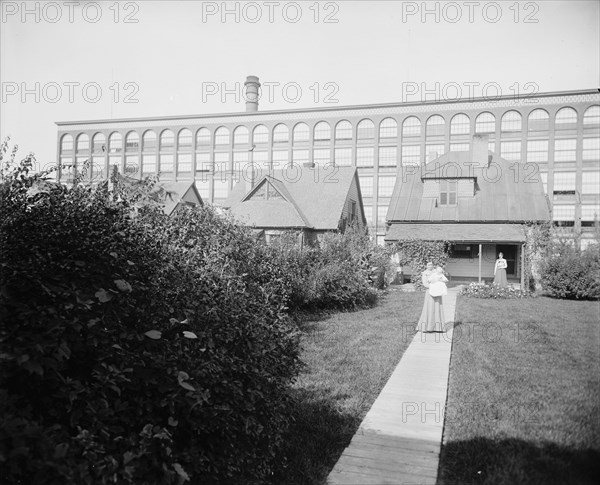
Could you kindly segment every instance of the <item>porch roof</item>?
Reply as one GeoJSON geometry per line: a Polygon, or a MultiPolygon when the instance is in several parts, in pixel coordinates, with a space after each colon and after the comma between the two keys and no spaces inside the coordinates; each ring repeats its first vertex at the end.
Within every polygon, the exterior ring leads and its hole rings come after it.
{"type": "Polygon", "coordinates": [[[506,243],[522,243],[526,241],[525,234],[522,226],[518,224],[478,224],[456,223],[394,223],[390,228],[385,238],[386,241],[396,241],[409,239],[436,240],[445,240],[455,242],[470,242],[489,243],[493,242],[506,243]]]}

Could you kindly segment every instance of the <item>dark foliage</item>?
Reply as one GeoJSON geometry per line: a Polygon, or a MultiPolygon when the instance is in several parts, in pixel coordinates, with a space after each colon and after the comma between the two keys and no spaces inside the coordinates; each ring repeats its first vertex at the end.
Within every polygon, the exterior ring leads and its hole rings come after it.
{"type": "Polygon", "coordinates": [[[554,244],[549,248],[547,258],[541,263],[541,281],[543,289],[556,298],[574,299],[600,299],[600,253],[598,244],[591,245],[584,251],[579,251],[568,243],[560,242],[554,244]]]}
{"type": "Polygon", "coordinates": [[[29,176],[27,161],[0,184],[0,265],[0,404],[2,411],[0,430],[0,478],[3,483],[54,484],[137,483],[141,484],[216,483],[246,483],[269,475],[271,462],[288,422],[289,385],[299,370],[297,332],[286,313],[290,288],[281,268],[270,258],[266,248],[256,245],[248,232],[209,208],[184,209],[171,220],[152,207],[136,211],[122,193],[79,186],[70,189],[29,176]]]}

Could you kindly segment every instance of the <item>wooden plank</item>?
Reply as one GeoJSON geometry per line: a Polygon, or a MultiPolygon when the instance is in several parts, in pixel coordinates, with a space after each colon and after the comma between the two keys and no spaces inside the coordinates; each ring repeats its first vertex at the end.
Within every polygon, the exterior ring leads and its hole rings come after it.
{"type": "Polygon", "coordinates": [[[342,470],[360,470],[364,473],[378,475],[382,472],[385,474],[392,473],[396,475],[408,474],[429,477],[434,479],[437,477],[438,461],[432,462],[427,467],[413,462],[409,463],[405,463],[396,460],[380,461],[374,460],[369,457],[342,456],[337,466],[342,470]]]}
{"type": "MultiPolygon", "coordinates": [[[[373,469],[354,465],[344,465],[337,468],[341,473],[348,472],[358,474],[362,476],[367,476],[390,480],[396,480],[395,485],[401,484],[406,481],[405,476],[413,477],[436,479],[429,474],[423,474],[419,471],[417,472],[394,470],[373,469]]],[[[361,484],[363,482],[358,481],[357,484],[361,484]]]]}

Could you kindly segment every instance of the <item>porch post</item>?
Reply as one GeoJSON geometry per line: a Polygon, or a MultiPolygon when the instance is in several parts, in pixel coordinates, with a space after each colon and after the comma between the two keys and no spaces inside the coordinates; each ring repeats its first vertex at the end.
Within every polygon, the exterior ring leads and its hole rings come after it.
{"type": "Polygon", "coordinates": [[[479,247],[479,254],[478,265],[479,263],[478,270],[478,282],[481,284],[482,279],[481,278],[482,257],[482,245],[480,242],[479,247]]]}
{"type": "Polygon", "coordinates": [[[521,248],[521,290],[525,289],[524,288],[524,269],[525,269],[524,265],[525,263],[524,258],[525,248],[525,244],[522,244],[520,250],[521,248]]]}

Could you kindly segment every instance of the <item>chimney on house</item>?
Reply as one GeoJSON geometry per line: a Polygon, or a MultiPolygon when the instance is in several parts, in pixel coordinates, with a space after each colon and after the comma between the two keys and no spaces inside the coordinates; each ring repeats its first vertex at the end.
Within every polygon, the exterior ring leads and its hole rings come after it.
{"type": "Polygon", "coordinates": [[[489,163],[488,144],[488,135],[474,135],[473,138],[471,148],[471,162],[477,167],[488,167],[489,163]]]}
{"type": "Polygon", "coordinates": [[[261,85],[257,76],[251,76],[247,76],[244,86],[245,86],[245,95],[244,97],[246,101],[246,112],[258,112],[259,90],[261,85]]]}

